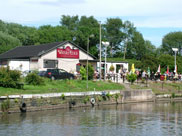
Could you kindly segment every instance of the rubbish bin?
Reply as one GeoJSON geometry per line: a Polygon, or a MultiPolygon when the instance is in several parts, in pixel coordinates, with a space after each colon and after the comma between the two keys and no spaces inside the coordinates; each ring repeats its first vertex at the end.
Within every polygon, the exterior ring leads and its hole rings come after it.
{"type": "Polygon", "coordinates": [[[161,81],[164,81],[165,76],[163,75],[161,75],[160,78],[161,81]]]}

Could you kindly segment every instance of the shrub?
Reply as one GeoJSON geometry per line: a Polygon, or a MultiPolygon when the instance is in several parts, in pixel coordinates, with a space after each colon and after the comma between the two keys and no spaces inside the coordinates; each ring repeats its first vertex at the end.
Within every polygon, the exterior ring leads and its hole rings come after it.
{"type": "Polygon", "coordinates": [[[100,96],[98,96],[97,99],[100,103],[102,101],[102,97],[100,96]]]}
{"type": "Polygon", "coordinates": [[[90,64],[88,64],[88,79],[91,80],[93,79],[94,71],[94,69],[92,65],[90,64]]]}
{"type": "Polygon", "coordinates": [[[109,100],[111,96],[112,98],[112,95],[108,92],[106,95],[106,96],[109,100]]]}
{"type": "Polygon", "coordinates": [[[0,67],[0,86],[5,87],[13,88],[17,88],[17,85],[20,79],[20,75],[21,75],[19,71],[15,70],[10,70],[8,66],[7,68],[2,67],[1,69],[0,67]]]}
{"type": "Polygon", "coordinates": [[[61,96],[62,101],[63,100],[65,100],[65,95],[63,93],[61,96]]]}
{"type": "Polygon", "coordinates": [[[6,100],[4,100],[1,104],[1,108],[2,112],[7,112],[9,110],[10,106],[10,100],[8,99],[6,100]]]}
{"type": "Polygon", "coordinates": [[[113,72],[115,68],[114,67],[112,64],[109,69],[109,70],[113,72]]]}
{"type": "Polygon", "coordinates": [[[87,96],[83,99],[83,103],[86,104],[88,101],[89,103],[90,98],[91,97],[87,96]]]}
{"type": "Polygon", "coordinates": [[[86,69],[82,66],[81,65],[80,71],[81,77],[82,75],[82,80],[86,80],[86,69]]]}
{"type": "MultiPolygon", "coordinates": [[[[92,65],[90,64],[88,64],[88,79],[91,80],[93,79],[94,71],[94,69],[92,65]]],[[[86,68],[82,67],[80,69],[80,73],[82,77],[82,80],[86,80],[87,78],[87,65],[86,68]]]]}
{"type": "Polygon", "coordinates": [[[175,93],[172,93],[171,97],[174,98],[176,97],[175,93]]]}
{"type": "Polygon", "coordinates": [[[115,94],[115,96],[114,96],[117,102],[118,97],[119,99],[119,94],[115,94]]]}
{"type": "Polygon", "coordinates": [[[25,80],[27,84],[36,85],[40,85],[44,84],[44,82],[43,78],[38,75],[35,73],[30,73],[26,76],[25,80]]]}
{"type": "Polygon", "coordinates": [[[134,83],[137,78],[137,75],[133,73],[127,75],[127,79],[132,85],[134,83]]]}

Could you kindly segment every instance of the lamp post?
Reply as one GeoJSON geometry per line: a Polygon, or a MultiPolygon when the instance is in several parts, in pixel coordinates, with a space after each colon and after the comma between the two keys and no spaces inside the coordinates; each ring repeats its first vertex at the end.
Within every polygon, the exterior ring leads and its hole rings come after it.
{"type": "Polygon", "coordinates": [[[91,39],[88,39],[95,36],[93,35],[91,35],[88,37],[87,42],[88,40],[87,47],[87,91],[88,89],[88,61],[89,49],[89,40],[91,39]]]}
{"type": "Polygon", "coordinates": [[[109,44],[109,42],[102,42],[103,45],[105,45],[105,67],[104,72],[105,70],[104,75],[104,80],[106,80],[106,63],[107,51],[107,47],[109,44]]]}
{"type": "Polygon", "coordinates": [[[100,53],[98,54],[100,54],[99,65],[99,79],[101,82],[101,21],[99,22],[100,26],[100,40],[99,49],[100,53]]]}
{"type": "Polygon", "coordinates": [[[176,75],[176,54],[178,50],[178,48],[172,48],[172,49],[175,53],[175,70],[174,71],[176,75]]]}

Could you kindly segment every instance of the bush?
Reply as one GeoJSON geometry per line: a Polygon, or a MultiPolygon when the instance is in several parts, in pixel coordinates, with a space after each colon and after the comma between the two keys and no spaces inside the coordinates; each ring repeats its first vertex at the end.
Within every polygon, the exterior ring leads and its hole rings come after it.
{"type": "Polygon", "coordinates": [[[112,98],[112,95],[108,92],[106,95],[106,96],[109,100],[111,96],[112,98]]]}
{"type": "Polygon", "coordinates": [[[81,65],[80,71],[81,77],[82,75],[82,80],[86,80],[86,69],[82,66],[81,65]]]}
{"type": "Polygon", "coordinates": [[[113,65],[111,65],[109,69],[109,70],[113,72],[115,69],[113,65]]]}
{"type": "MultiPolygon", "coordinates": [[[[93,78],[94,73],[94,69],[91,64],[88,64],[88,80],[92,80],[93,78]]],[[[87,65],[86,68],[82,67],[80,69],[80,73],[82,77],[82,80],[86,80],[87,78],[87,65]]]]}
{"type": "Polygon", "coordinates": [[[2,112],[7,112],[9,110],[10,106],[10,100],[8,99],[6,100],[4,100],[1,104],[1,108],[2,112]]]}
{"type": "Polygon", "coordinates": [[[9,67],[5,68],[6,67],[2,67],[1,69],[0,67],[0,86],[5,87],[13,88],[17,88],[19,80],[20,80],[20,75],[21,75],[19,71],[15,70],[10,70],[9,67]]]}
{"type": "Polygon", "coordinates": [[[61,96],[62,101],[63,100],[65,100],[65,95],[63,93],[61,96]]]}
{"type": "Polygon", "coordinates": [[[131,81],[131,84],[133,84],[137,78],[137,75],[133,73],[127,75],[127,79],[130,83],[131,81]]]}
{"type": "Polygon", "coordinates": [[[84,100],[83,98],[83,103],[86,104],[87,104],[88,101],[89,103],[90,97],[89,96],[85,96],[84,100]]]}
{"type": "Polygon", "coordinates": [[[38,75],[35,73],[30,73],[26,76],[25,81],[26,83],[32,85],[40,85],[44,84],[44,82],[43,78],[38,75]]]}

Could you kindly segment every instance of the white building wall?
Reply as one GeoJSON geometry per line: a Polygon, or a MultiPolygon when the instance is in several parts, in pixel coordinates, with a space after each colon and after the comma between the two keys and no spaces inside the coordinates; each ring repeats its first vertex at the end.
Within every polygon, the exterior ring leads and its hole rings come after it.
{"type": "Polygon", "coordinates": [[[39,71],[38,62],[34,62],[30,61],[30,70],[37,70],[38,72],[38,69],[39,71]]]}
{"type": "MultiPolygon", "coordinates": [[[[76,64],[80,63],[79,62],[79,60],[80,58],[80,60],[84,60],[87,59],[87,54],[80,50],[79,50],[79,59],[77,59],[67,58],[57,58],[57,49],[54,50],[40,57],[38,61],[38,66],[37,66],[39,70],[46,70],[46,68],[44,68],[43,63],[45,59],[50,60],[58,60],[58,68],[63,69],[69,72],[75,72],[76,70],[76,64]]],[[[63,47],[67,48],[65,47],[70,46],[70,48],[73,48],[73,46],[76,50],[77,48],[71,44],[67,43],[69,44],[67,44],[63,47]]],[[[93,60],[93,58],[89,56],[88,56],[88,60],[93,60]]],[[[63,48],[62,46],[59,48],[63,48]]]]}
{"type": "Polygon", "coordinates": [[[18,70],[23,71],[30,70],[30,65],[29,60],[24,60],[20,59],[22,60],[10,60],[8,64],[8,66],[9,66],[11,70],[18,70]]]}
{"type": "MultiPolygon", "coordinates": [[[[112,62],[106,62],[107,67],[106,72],[107,73],[109,73],[109,69],[111,66],[112,64],[114,67],[114,73],[116,73],[116,65],[123,65],[123,69],[126,69],[126,73],[128,70],[128,63],[123,62],[119,63],[118,61],[118,63],[112,62]]],[[[100,66],[98,61],[97,63],[97,67],[99,67],[100,66]]],[[[106,63],[102,62],[100,63],[103,65],[106,63]]]]}

